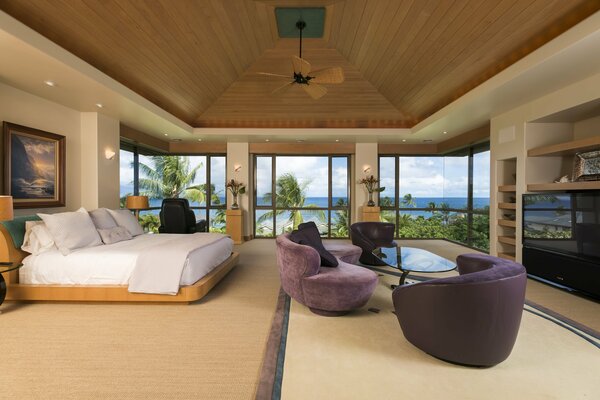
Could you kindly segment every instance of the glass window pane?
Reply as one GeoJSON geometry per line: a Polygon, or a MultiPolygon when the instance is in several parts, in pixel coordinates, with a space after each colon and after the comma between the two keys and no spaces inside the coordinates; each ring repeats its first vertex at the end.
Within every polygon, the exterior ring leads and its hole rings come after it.
{"type": "Polygon", "coordinates": [[[256,157],[256,205],[261,206],[267,206],[272,204],[272,199],[271,195],[272,191],[272,156],[264,157],[256,157]]]}
{"type": "Polygon", "coordinates": [[[226,191],[225,187],[226,177],[226,157],[222,156],[212,156],[210,159],[210,175],[211,183],[210,181],[211,189],[211,205],[221,205],[226,204],[226,191]]]}
{"type": "Polygon", "coordinates": [[[476,248],[481,249],[485,251],[489,251],[489,215],[481,215],[475,214],[473,215],[472,240],[472,246],[476,248]]]}
{"type": "MultiPolygon", "coordinates": [[[[294,220],[295,214],[288,210],[279,210],[276,216],[276,226],[275,235],[278,235],[291,232],[294,228],[294,220]]],[[[298,212],[300,211],[295,211],[298,212]]]]}
{"type": "Polygon", "coordinates": [[[453,209],[467,209],[468,201],[468,156],[457,157],[444,157],[444,175],[443,184],[444,202],[448,204],[453,209]]]}
{"type": "Polygon", "coordinates": [[[207,210],[205,209],[193,209],[195,216],[197,222],[201,220],[207,220],[207,210]]]}
{"type": "Polygon", "coordinates": [[[452,213],[448,213],[447,218],[444,222],[448,232],[446,238],[452,240],[462,243],[467,244],[468,240],[468,219],[466,213],[450,212],[452,213]]]}
{"type": "Polygon", "coordinates": [[[300,223],[311,222],[311,221],[315,223],[321,235],[327,236],[328,232],[328,220],[329,212],[326,210],[303,210],[301,211],[293,211],[291,212],[294,216],[296,218],[297,212],[301,213],[299,219],[296,219],[293,228],[296,229],[300,223]]]}
{"type": "Polygon", "coordinates": [[[272,211],[268,210],[255,210],[255,235],[258,237],[270,237],[274,236],[273,223],[273,215],[272,211]]]}
{"type": "Polygon", "coordinates": [[[332,207],[345,207],[348,203],[348,157],[332,157],[332,207]]]}
{"type": "Polygon", "coordinates": [[[131,152],[123,150],[120,150],[119,158],[120,166],[120,189],[121,207],[124,208],[125,204],[125,199],[127,195],[134,195],[134,184],[133,180],[134,176],[134,170],[133,166],[134,154],[131,152]]]}
{"type": "Polygon", "coordinates": [[[380,157],[379,162],[379,169],[380,187],[385,187],[385,190],[379,194],[380,199],[379,204],[382,207],[395,207],[395,190],[397,178],[396,179],[395,162],[395,157],[380,157]]]}
{"type": "Polygon", "coordinates": [[[473,154],[473,209],[489,209],[490,183],[490,151],[473,154]]]}
{"type": "Polygon", "coordinates": [[[226,222],[225,209],[211,209],[209,213],[209,232],[224,233],[226,232],[226,222]]]}
{"type": "Polygon", "coordinates": [[[276,156],[276,205],[278,208],[299,207],[328,207],[329,186],[328,183],[328,157],[324,156],[276,156]]]}
{"type": "Polygon", "coordinates": [[[429,208],[430,204],[443,202],[444,165],[443,161],[443,157],[399,157],[399,208],[429,208]]]}
{"type": "Polygon", "coordinates": [[[332,211],[331,218],[331,237],[345,238],[349,237],[349,216],[347,210],[339,210],[335,211],[332,211]]]}
{"type": "Polygon", "coordinates": [[[447,219],[449,213],[444,215],[439,212],[421,211],[400,211],[399,225],[398,229],[400,238],[410,239],[417,238],[445,238],[447,234],[447,228],[445,222],[447,219]]]}

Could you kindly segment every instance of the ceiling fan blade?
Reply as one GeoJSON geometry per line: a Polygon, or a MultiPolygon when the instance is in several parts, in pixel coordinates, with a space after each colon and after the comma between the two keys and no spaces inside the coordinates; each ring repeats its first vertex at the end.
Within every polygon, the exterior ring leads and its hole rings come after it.
{"type": "Polygon", "coordinates": [[[292,57],[292,61],[294,72],[302,74],[303,76],[307,76],[310,72],[311,70],[311,66],[309,62],[305,60],[294,55],[292,57]]]}
{"type": "Polygon", "coordinates": [[[320,85],[312,83],[308,84],[305,84],[301,85],[305,91],[307,93],[315,100],[319,99],[324,96],[327,92],[326,88],[320,85]]]}
{"type": "Polygon", "coordinates": [[[344,82],[344,73],[342,67],[331,67],[333,68],[328,68],[312,72],[311,74],[313,77],[310,82],[313,83],[338,84],[344,82]]]}
{"type": "Polygon", "coordinates": [[[258,72],[255,74],[259,75],[268,76],[277,77],[281,78],[290,79],[290,76],[279,74],[270,73],[264,72],[258,72]]]}
{"type": "Polygon", "coordinates": [[[295,82],[293,81],[289,82],[288,82],[281,86],[280,86],[271,92],[271,95],[280,94],[282,94],[288,90],[295,82]]]}

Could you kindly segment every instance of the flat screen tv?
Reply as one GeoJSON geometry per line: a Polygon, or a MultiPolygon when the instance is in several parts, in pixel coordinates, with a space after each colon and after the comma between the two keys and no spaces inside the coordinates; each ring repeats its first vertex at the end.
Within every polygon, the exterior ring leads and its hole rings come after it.
{"type": "Polygon", "coordinates": [[[568,192],[561,193],[529,194],[523,194],[523,246],[571,255],[584,259],[600,262],[600,191],[592,191],[568,192]]]}

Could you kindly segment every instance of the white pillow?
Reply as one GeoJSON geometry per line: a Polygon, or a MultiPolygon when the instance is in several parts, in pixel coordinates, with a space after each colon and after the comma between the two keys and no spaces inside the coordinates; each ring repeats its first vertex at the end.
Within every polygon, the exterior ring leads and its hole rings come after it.
{"type": "Polygon", "coordinates": [[[68,212],[53,214],[37,214],[44,222],[52,236],[56,245],[62,254],[65,255],[76,249],[101,245],[102,241],[89,214],[84,208],[80,208],[77,212],[68,212]]]}
{"type": "Polygon", "coordinates": [[[101,208],[88,212],[94,224],[97,229],[109,229],[117,227],[117,225],[115,221],[106,208],[101,208]]]}
{"type": "Polygon", "coordinates": [[[37,255],[47,251],[57,249],[51,234],[43,221],[26,221],[26,231],[21,249],[34,255],[37,255]]]}
{"type": "Polygon", "coordinates": [[[97,229],[100,235],[104,244],[111,244],[127,240],[131,240],[132,236],[126,228],[119,226],[115,226],[114,228],[106,229],[97,229]]]}
{"type": "Polygon", "coordinates": [[[117,225],[126,228],[130,234],[134,237],[140,235],[144,233],[143,229],[139,223],[137,219],[129,210],[123,209],[114,210],[108,209],[108,211],[115,221],[116,221],[117,225]]]}

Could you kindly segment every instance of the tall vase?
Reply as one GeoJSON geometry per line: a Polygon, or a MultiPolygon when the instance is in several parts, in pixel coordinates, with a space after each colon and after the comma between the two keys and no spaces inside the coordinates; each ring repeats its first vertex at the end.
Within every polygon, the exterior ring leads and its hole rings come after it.
{"type": "Polygon", "coordinates": [[[368,199],[367,206],[371,207],[375,206],[375,203],[373,199],[373,192],[369,191],[368,194],[368,199]]]}
{"type": "Polygon", "coordinates": [[[232,193],[233,203],[232,201],[231,209],[239,209],[238,200],[238,194],[236,193],[232,193]]]}

